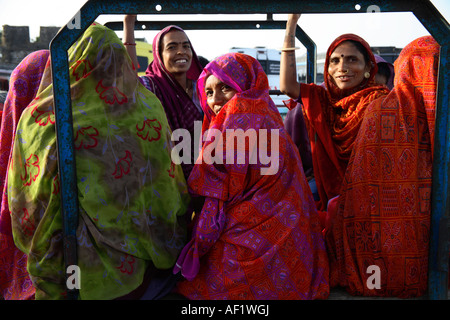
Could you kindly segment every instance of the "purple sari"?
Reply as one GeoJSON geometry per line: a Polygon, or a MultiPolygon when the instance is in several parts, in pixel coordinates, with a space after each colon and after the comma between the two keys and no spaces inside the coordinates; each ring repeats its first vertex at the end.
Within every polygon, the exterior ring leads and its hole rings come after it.
{"type": "MultiPolygon", "coordinates": [[[[172,131],[181,128],[188,130],[191,137],[191,162],[188,164],[181,164],[186,178],[187,179],[193,167],[195,161],[194,156],[194,121],[202,121],[203,115],[191,99],[169,71],[165,68],[160,52],[161,40],[165,34],[174,29],[184,32],[184,30],[177,26],[171,25],[160,31],[155,37],[153,41],[153,55],[154,59],[150,64],[147,69],[144,81],[144,85],[158,97],[162,104],[166,113],[167,118],[172,131]]],[[[187,73],[187,78],[196,82],[203,69],[197,55],[191,45],[192,55],[192,59],[191,66],[187,73]]]]}

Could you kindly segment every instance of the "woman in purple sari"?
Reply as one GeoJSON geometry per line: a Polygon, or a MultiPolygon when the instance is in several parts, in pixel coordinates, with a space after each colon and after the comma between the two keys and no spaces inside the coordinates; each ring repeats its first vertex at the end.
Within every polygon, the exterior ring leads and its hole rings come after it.
{"type": "Polygon", "coordinates": [[[207,65],[199,79],[198,87],[205,116],[202,129],[202,149],[188,181],[190,196],[204,198],[204,204],[195,212],[192,237],[179,256],[174,272],[181,272],[185,279],[178,283],[176,292],[192,300],[250,299],[255,300],[327,299],[329,293],[328,276],[328,261],[320,228],[319,218],[301,166],[301,159],[296,147],[284,129],[282,119],[274,103],[270,98],[268,80],[259,62],[251,56],[239,53],[229,53],[217,58],[207,65]],[[271,154],[269,164],[261,156],[262,151],[271,154]]]}
{"type": "MultiPolygon", "coordinates": [[[[153,92],[159,99],[164,107],[169,124],[172,130],[183,129],[187,130],[191,138],[191,152],[190,161],[185,161],[181,164],[186,178],[188,178],[196,159],[194,158],[195,148],[194,144],[195,138],[194,131],[195,121],[203,121],[203,112],[196,91],[196,83],[199,76],[203,69],[197,55],[192,47],[191,43],[183,29],[177,26],[171,25],[160,31],[155,37],[153,41],[153,60],[148,67],[145,76],[140,78],[146,88],[153,92]]],[[[124,44],[135,66],[138,66],[136,51],[134,32],[134,26],[136,19],[136,15],[126,15],[124,19],[124,44]]]]}

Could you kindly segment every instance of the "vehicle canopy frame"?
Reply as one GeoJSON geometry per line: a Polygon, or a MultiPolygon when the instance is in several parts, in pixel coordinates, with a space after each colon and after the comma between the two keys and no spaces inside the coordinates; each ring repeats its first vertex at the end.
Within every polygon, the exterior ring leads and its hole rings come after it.
{"type": "MultiPolygon", "coordinates": [[[[63,222],[63,234],[64,254],[66,267],[77,264],[77,249],[76,232],[78,221],[78,207],[75,158],[73,140],[73,129],[68,60],[67,51],[97,17],[102,14],[153,14],[157,15],[172,14],[275,14],[300,13],[304,14],[349,13],[363,13],[371,6],[376,5],[384,12],[412,12],[427,30],[441,46],[439,68],[437,96],[432,188],[428,283],[428,300],[442,300],[448,298],[449,242],[448,220],[450,200],[449,196],[450,132],[449,92],[449,56],[450,29],[447,21],[429,0],[358,0],[359,9],[355,8],[355,0],[336,1],[332,0],[297,1],[287,0],[230,0],[226,1],[210,0],[187,1],[183,0],[158,1],[146,0],[88,0],[66,25],[61,28],[50,44],[53,83],[59,178],[61,185],[61,206],[63,222]]],[[[67,299],[78,299],[78,289],[69,289],[67,299]]],[[[308,72],[312,78],[311,67],[308,72]]]]}

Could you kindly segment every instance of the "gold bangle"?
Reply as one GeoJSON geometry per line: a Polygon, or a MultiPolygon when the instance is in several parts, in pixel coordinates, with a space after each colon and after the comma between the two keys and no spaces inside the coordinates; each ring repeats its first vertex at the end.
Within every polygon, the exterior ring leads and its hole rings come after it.
{"type": "Polygon", "coordinates": [[[289,48],[283,48],[282,47],[281,52],[287,52],[294,51],[299,49],[301,48],[295,47],[291,47],[289,48]]]}

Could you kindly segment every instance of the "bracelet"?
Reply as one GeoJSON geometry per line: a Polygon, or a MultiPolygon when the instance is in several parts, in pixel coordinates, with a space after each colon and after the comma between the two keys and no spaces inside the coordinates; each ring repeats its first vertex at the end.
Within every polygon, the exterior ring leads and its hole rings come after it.
{"type": "Polygon", "coordinates": [[[289,48],[283,48],[282,47],[281,52],[287,52],[294,51],[299,49],[301,48],[295,47],[291,47],[289,48]]]}
{"type": "Polygon", "coordinates": [[[136,43],[132,43],[126,42],[122,44],[127,45],[136,46],[136,43]]]}

